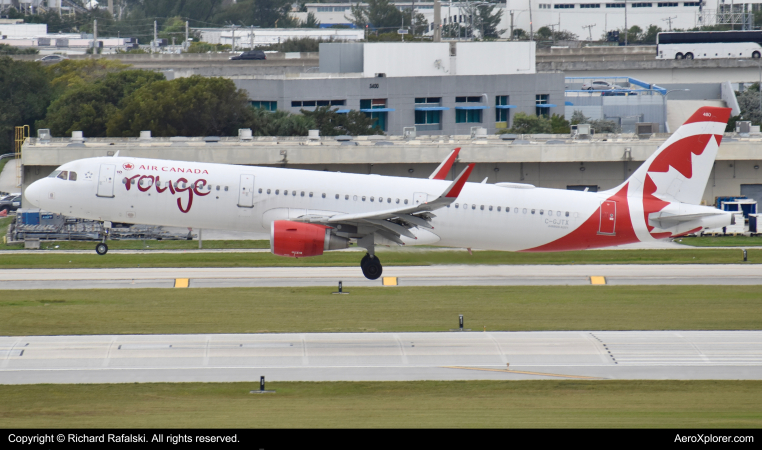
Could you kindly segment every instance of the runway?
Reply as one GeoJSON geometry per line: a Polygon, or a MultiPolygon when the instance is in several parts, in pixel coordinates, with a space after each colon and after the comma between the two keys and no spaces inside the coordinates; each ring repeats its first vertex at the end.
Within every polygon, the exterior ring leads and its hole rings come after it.
{"type": "Polygon", "coordinates": [[[263,374],[270,381],[443,380],[596,379],[762,379],[762,331],[567,331],[563,332],[454,332],[432,333],[342,333],[179,335],[61,336],[0,337],[0,379],[3,384],[164,382],[209,382],[258,381],[263,374]]]}
{"type": "MultiPolygon", "coordinates": [[[[693,265],[445,265],[423,266],[385,266],[383,277],[395,277],[398,286],[523,285],[588,285],[594,282],[592,277],[602,277],[603,284],[614,285],[762,285],[762,265],[717,265],[697,264],[693,265]]],[[[334,286],[341,280],[346,287],[361,286],[382,286],[382,280],[367,280],[358,267],[261,267],[257,268],[130,268],[108,269],[9,269],[0,271],[0,289],[173,288],[178,279],[186,280],[189,288],[334,286]]]]}

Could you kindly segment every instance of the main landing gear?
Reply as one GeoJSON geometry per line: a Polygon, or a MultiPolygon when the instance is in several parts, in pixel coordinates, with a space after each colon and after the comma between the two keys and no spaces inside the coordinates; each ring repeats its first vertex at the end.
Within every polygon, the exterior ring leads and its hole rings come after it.
{"type": "Polygon", "coordinates": [[[365,277],[371,280],[376,280],[381,276],[382,272],[382,266],[378,257],[374,255],[372,256],[366,253],[366,255],[362,258],[360,266],[365,277]]]}

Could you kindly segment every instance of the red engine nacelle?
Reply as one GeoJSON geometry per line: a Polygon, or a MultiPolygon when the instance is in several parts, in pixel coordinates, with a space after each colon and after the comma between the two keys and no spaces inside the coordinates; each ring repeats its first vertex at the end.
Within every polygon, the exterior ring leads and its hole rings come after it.
{"type": "Polygon", "coordinates": [[[271,223],[271,253],[281,256],[297,257],[320,256],[326,250],[347,248],[349,244],[348,239],[332,235],[328,226],[280,220],[271,223]]]}

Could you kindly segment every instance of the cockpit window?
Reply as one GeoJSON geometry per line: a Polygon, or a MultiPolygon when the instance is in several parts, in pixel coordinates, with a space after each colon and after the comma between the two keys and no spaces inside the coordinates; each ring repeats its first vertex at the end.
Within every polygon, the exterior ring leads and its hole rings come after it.
{"type": "Polygon", "coordinates": [[[56,170],[52,172],[48,177],[52,178],[56,178],[62,171],[58,170],[56,170]]]}
{"type": "Polygon", "coordinates": [[[77,173],[72,171],[68,173],[70,174],[69,175],[68,179],[71,181],[76,181],[77,179],[77,173]]]}
{"type": "Polygon", "coordinates": [[[61,172],[58,176],[58,178],[65,180],[67,180],[68,176],[68,171],[61,171],[61,172]]]}

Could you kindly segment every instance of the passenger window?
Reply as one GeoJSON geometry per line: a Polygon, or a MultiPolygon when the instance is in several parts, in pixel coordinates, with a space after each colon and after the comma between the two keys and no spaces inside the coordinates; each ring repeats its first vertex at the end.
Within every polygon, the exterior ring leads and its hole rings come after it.
{"type": "Polygon", "coordinates": [[[561,211],[557,211],[556,214],[559,218],[561,215],[561,211]]]}
{"type": "Polygon", "coordinates": [[[383,197],[379,197],[379,202],[382,203],[383,201],[383,197]]]}
{"type": "Polygon", "coordinates": [[[399,204],[400,203],[400,199],[396,199],[396,204],[399,204]]]}
{"type": "Polygon", "coordinates": [[[480,211],[481,209],[483,212],[484,208],[484,205],[481,205],[480,207],[480,211]]]}
{"type": "Polygon", "coordinates": [[[548,215],[550,216],[554,215],[553,214],[552,210],[548,210],[548,215]]]}
{"type": "Polygon", "coordinates": [[[263,189],[261,188],[259,188],[258,191],[259,194],[262,194],[263,193],[263,189]]]}
{"type": "Polygon", "coordinates": [[[459,208],[459,204],[457,203],[455,203],[455,208],[458,209],[459,208]]]}
{"type": "Polygon", "coordinates": [[[75,181],[77,180],[77,176],[76,172],[69,172],[69,181],[75,181]]]}
{"type": "Polygon", "coordinates": [[[527,213],[527,209],[525,208],[523,208],[523,213],[526,214],[527,213]]]}
{"type": "Polygon", "coordinates": [[[405,199],[404,202],[404,204],[408,204],[408,199],[405,199]]]}
{"type": "Polygon", "coordinates": [[[358,199],[358,198],[355,194],[353,197],[354,202],[355,201],[359,200],[358,199]]]}
{"type": "Polygon", "coordinates": [[[472,210],[475,210],[476,209],[476,205],[474,203],[471,207],[472,210]]]}
{"type": "Polygon", "coordinates": [[[491,206],[489,206],[489,211],[492,211],[493,209],[493,207],[491,206]]]}
{"type": "MultiPolygon", "coordinates": [[[[217,185],[216,188],[217,191],[219,191],[221,186],[219,185],[217,185]]],[[[269,189],[268,192],[269,194],[269,189]]]]}
{"type": "Polygon", "coordinates": [[[62,180],[67,180],[68,176],[68,171],[62,171],[58,176],[57,178],[64,179],[62,180]]]}
{"type": "Polygon", "coordinates": [[[228,189],[228,186],[225,186],[224,189],[224,191],[228,191],[229,187],[228,189]]]}
{"type": "Polygon", "coordinates": [[[468,204],[465,204],[464,202],[464,210],[468,208],[468,204]]]}
{"type": "Polygon", "coordinates": [[[366,201],[366,196],[362,196],[362,201],[366,201]]]}
{"type": "Polygon", "coordinates": [[[532,209],[531,212],[531,214],[535,214],[536,210],[534,209],[532,209]]]}
{"type": "MultiPolygon", "coordinates": [[[[297,195],[297,191],[292,191],[292,196],[296,196],[297,195]]],[[[303,193],[302,191],[301,196],[304,196],[304,192],[303,193]]]]}
{"type": "Polygon", "coordinates": [[[124,179],[123,177],[122,183],[126,185],[127,184],[127,180],[129,180],[125,177],[124,179]]]}
{"type": "Polygon", "coordinates": [[[498,213],[499,212],[501,211],[501,207],[499,205],[497,208],[498,213]]]}
{"type": "Polygon", "coordinates": [[[372,195],[370,198],[371,203],[372,202],[374,201],[374,197],[372,195]]]}
{"type": "Polygon", "coordinates": [[[271,193],[271,190],[269,189],[267,189],[266,193],[269,194],[271,193]]]}
{"type": "Polygon", "coordinates": [[[542,209],[539,210],[540,215],[543,215],[544,214],[544,210],[542,209]]]}
{"type": "Polygon", "coordinates": [[[391,200],[391,198],[387,198],[387,203],[391,203],[392,198],[391,200]]]}
{"type": "Polygon", "coordinates": [[[565,217],[569,217],[569,215],[570,215],[568,211],[566,212],[565,213],[565,217]]]}

